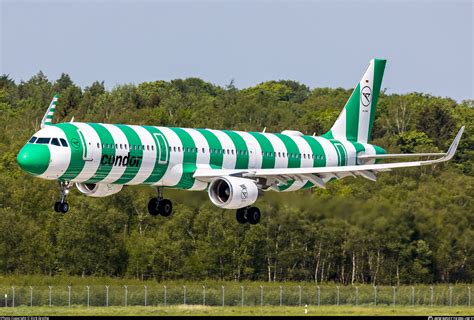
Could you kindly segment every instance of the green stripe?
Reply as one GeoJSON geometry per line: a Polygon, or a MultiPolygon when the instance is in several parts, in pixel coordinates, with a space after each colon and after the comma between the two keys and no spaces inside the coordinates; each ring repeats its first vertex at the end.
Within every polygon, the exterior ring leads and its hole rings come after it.
{"type": "Polygon", "coordinates": [[[311,137],[307,136],[302,136],[302,137],[309,145],[312,151],[313,155],[313,167],[325,167],[326,165],[326,156],[324,152],[324,150],[320,143],[315,139],[311,137]],[[322,156],[322,159],[319,158],[319,156],[322,156]]]}
{"type": "Polygon", "coordinates": [[[153,170],[149,177],[142,183],[147,184],[153,184],[159,181],[164,175],[169,165],[169,159],[170,157],[168,148],[169,142],[166,146],[159,143],[155,137],[155,134],[161,134],[164,139],[166,139],[163,133],[156,127],[146,126],[142,127],[147,130],[152,136],[155,142],[156,158],[153,170]],[[168,162],[160,164],[159,161],[160,159],[164,160],[167,153],[168,155],[168,162]]]}
{"type": "Polygon", "coordinates": [[[183,149],[183,173],[180,180],[177,185],[173,186],[176,188],[188,189],[193,186],[194,182],[193,174],[196,168],[196,163],[197,155],[194,149],[196,147],[194,141],[189,133],[184,130],[180,128],[169,128],[176,133],[181,141],[183,149]]]}
{"type": "Polygon", "coordinates": [[[275,166],[275,159],[273,156],[274,149],[270,141],[263,134],[256,132],[249,132],[257,141],[258,142],[263,153],[262,158],[262,167],[263,169],[270,168],[274,168],[275,166]]]}
{"type": "MultiPolygon", "coordinates": [[[[301,165],[300,151],[297,145],[292,138],[286,135],[280,134],[275,134],[284,144],[286,149],[288,153],[290,153],[294,155],[293,157],[288,157],[287,155],[288,163],[287,167],[290,168],[299,168],[301,165]]],[[[294,182],[294,180],[291,181],[291,182],[286,185],[278,187],[280,191],[283,191],[289,188],[294,182]]]]}
{"type": "MultiPolygon", "coordinates": [[[[214,133],[204,129],[195,129],[203,135],[207,141],[209,148],[213,150],[210,154],[210,166],[212,167],[214,166],[218,168],[222,168],[223,158],[223,154],[219,153],[215,153],[214,150],[221,150],[222,146],[219,140],[214,133]]],[[[206,152],[208,151],[207,149],[206,152]]]]}
{"type": "MultiPolygon", "coordinates": [[[[125,170],[121,177],[117,180],[112,183],[119,184],[124,184],[132,180],[137,174],[140,168],[143,164],[143,150],[140,148],[139,150],[135,149],[130,150],[128,146],[128,152],[130,157],[129,159],[133,156],[138,158],[142,158],[141,162],[139,167],[127,165],[125,170]]],[[[129,145],[143,146],[143,144],[137,133],[133,129],[128,126],[120,124],[116,124],[115,126],[119,128],[123,132],[127,139],[129,145]]]]}
{"type": "Polygon", "coordinates": [[[358,135],[359,116],[360,110],[360,82],[354,90],[347,104],[346,109],[346,139],[351,140],[357,141],[358,135]]]}
{"type": "Polygon", "coordinates": [[[249,154],[247,146],[244,139],[238,134],[236,132],[228,130],[222,130],[222,132],[226,133],[231,139],[234,144],[237,154],[235,169],[246,169],[248,168],[249,160],[249,154]]]}
{"type": "Polygon", "coordinates": [[[70,123],[63,123],[55,125],[59,128],[62,129],[66,136],[67,141],[71,151],[71,156],[70,161],[68,167],[61,177],[59,177],[59,180],[71,180],[77,177],[82,170],[86,162],[83,159],[83,148],[81,142],[81,138],[78,133],[78,128],[70,123]]]}
{"type": "Polygon", "coordinates": [[[378,100],[379,95],[383,76],[386,62],[386,60],[374,59],[374,79],[372,95],[370,120],[368,131],[368,141],[372,140],[372,130],[376,111],[376,107],[378,100]]]}
{"type": "MultiPolygon", "coordinates": [[[[115,142],[112,136],[108,130],[103,126],[99,124],[95,123],[88,123],[96,132],[99,137],[101,145],[108,144],[109,146],[115,144],[115,142]]],[[[84,183],[96,183],[101,181],[106,178],[112,169],[112,165],[100,163],[98,168],[94,176],[84,183]]],[[[115,157],[116,152],[114,148],[102,148],[101,159],[105,154],[109,157],[115,157]]]]}

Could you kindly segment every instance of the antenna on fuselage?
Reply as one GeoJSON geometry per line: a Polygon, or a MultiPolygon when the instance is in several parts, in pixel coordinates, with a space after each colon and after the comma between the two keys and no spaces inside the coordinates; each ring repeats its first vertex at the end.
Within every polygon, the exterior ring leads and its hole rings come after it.
{"type": "Polygon", "coordinates": [[[71,123],[74,122],[74,116],[73,116],[70,121],[71,123]]]}
{"type": "Polygon", "coordinates": [[[264,127],[264,130],[263,128],[262,133],[265,133],[266,131],[266,127],[264,127]]]}

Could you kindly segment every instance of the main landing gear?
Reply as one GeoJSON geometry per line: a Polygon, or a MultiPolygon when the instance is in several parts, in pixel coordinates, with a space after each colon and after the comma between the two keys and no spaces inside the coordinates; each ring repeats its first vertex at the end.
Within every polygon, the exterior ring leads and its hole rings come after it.
{"type": "Polygon", "coordinates": [[[59,181],[60,195],[61,197],[60,201],[55,202],[54,208],[55,212],[67,213],[69,209],[69,205],[66,200],[66,198],[70,190],[70,189],[73,185],[74,184],[68,181],[59,181]]]}
{"type": "Polygon", "coordinates": [[[253,207],[249,206],[250,207],[246,207],[237,209],[236,214],[236,218],[239,223],[242,224],[248,223],[254,225],[258,224],[260,220],[261,216],[260,211],[257,207],[253,207]]]}
{"type": "Polygon", "coordinates": [[[157,197],[155,198],[150,199],[149,203],[148,204],[148,210],[149,214],[154,216],[161,215],[165,217],[171,216],[172,212],[172,203],[171,201],[167,199],[163,199],[163,195],[162,188],[158,187],[157,190],[157,197]]]}

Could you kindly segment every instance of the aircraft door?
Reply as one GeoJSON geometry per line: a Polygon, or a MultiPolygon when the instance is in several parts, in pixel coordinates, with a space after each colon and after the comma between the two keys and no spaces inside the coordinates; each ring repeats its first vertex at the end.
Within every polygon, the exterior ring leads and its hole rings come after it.
{"type": "Polygon", "coordinates": [[[83,150],[83,160],[90,161],[94,160],[93,159],[93,155],[94,151],[93,144],[92,140],[89,134],[85,131],[77,130],[79,137],[80,137],[81,143],[83,150]]]}

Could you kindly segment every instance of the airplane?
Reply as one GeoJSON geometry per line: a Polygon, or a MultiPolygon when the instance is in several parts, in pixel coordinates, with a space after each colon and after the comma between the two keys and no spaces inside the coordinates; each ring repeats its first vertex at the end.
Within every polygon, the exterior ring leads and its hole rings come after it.
{"type": "Polygon", "coordinates": [[[17,161],[22,170],[36,177],[58,181],[60,188],[60,200],[54,204],[55,211],[65,213],[70,209],[66,197],[74,184],[80,192],[91,197],[106,197],[117,193],[126,185],[149,185],[155,188],[158,194],[148,202],[148,212],[152,215],[170,216],[172,212],[172,201],[163,197],[163,188],[206,191],[213,204],[222,209],[236,209],[236,220],[241,224],[258,224],[261,218],[261,211],[253,205],[264,191],[288,192],[316,187],[325,188],[327,181],[352,176],[375,181],[378,173],[394,169],[436,164],[450,160],[454,155],[465,127],[460,129],[446,153],[389,154],[382,148],[370,143],[376,108],[386,62],[382,59],[372,59],[362,78],[356,86],[331,129],[321,136],[309,136],[294,130],[285,130],[280,133],[257,132],[97,123],[70,122],[52,123],[58,99],[56,94],[41,122],[41,127],[22,148],[18,154],[17,161]],[[433,157],[417,161],[386,163],[380,163],[384,158],[433,157]]]}

